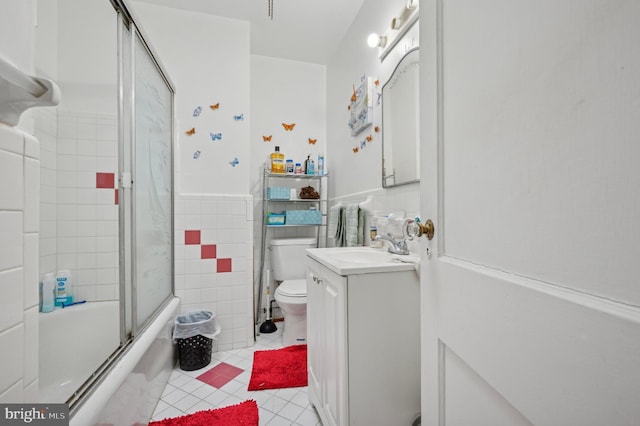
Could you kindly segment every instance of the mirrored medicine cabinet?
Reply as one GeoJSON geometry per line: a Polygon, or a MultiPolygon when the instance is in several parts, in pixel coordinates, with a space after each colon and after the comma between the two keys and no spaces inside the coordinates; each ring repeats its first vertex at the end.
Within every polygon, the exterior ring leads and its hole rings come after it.
{"type": "Polygon", "coordinates": [[[419,117],[420,113],[419,102],[419,48],[415,48],[408,51],[401,59],[388,80],[382,88],[382,184],[384,188],[407,184],[419,181],[419,140],[420,134],[419,117]]]}

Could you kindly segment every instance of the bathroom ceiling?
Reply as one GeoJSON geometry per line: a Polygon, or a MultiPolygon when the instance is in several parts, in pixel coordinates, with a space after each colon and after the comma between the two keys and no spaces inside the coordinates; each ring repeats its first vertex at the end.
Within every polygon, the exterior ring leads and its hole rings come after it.
{"type": "Polygon", "coordinates": [[[326,64],[337,48],[357,14],[364,0],[272,0],[273,8],[273,20],[268,15],[269,0],[134,0],[154,4],[241,20],[249,21],[251,25],[251,53],[254,54],[315,63],[326,64]]]}

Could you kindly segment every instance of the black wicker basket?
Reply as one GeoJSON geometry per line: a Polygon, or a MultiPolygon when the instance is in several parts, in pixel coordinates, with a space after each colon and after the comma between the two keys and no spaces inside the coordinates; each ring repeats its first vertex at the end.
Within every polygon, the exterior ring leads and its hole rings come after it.
{"type": "Polygon", "coordinates": [[[192,337],[177,340],[180,368],[185,371],[197,370],[206,366],[211,362],[212,348],[212,343],[213,339],[201,335],[197,335],[192,337]]]}

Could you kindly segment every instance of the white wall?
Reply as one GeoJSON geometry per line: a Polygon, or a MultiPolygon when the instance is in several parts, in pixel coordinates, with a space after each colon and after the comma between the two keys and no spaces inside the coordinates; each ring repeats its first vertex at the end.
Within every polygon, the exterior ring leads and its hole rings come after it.
{"type": "Polygon", "coordinates": [[[381,126],[381,105],[376,105],[377,95],[404,53],[407,46],[418,45],[418,24],[414,25],[411,29],[381,63],[378,58],[377,49],[369,48],[365,42],[370,33],[384,34],[392,17],[396,16],[407,2],[403,0],[366,0],[339,48],[327,66],[327,162],[331,168],[330,197],[335,201],[340,200],[344,202],[362,201],[369,195],[373,197],[372,210],[378,210],[382,213],[404,210],[407,215],[418,214],[419,201],[418,184],[412,184],[390,189],[382,189],[382,135],[373,131],[375,125],[381,126]],[[373,125],[352,138],[348,125],[350,97],[354,86],[358,87],[362,75],[370,76],[380,81],[380,86],[374,86],[374,110],[373,125]],[[361,148],[361,142],[368,134],[374,138],[365,144],[365,148],[361,148]],[[353,147],[358,147],[358,153],[353,152],[353,147]]]}
{"type": "Polygon", "coordinates": [[[245,22],[136,2],[134,8],[143,28],[177,88],[176,99],[177,138],[176,161],[177,176],[176,189],[179,193],[219,194],[248,194],[250,157],[249,142],[250,111],[249,92],[249,25],[245,22]],[[211,141],[210,132],[222,134],[222,140],[211,141]],[[203,107],[200,116],[194,118],[193,113],[198,106],[203,107]],[[189,136],[184,133],[191,128],[195,128],[195,135],[189,136]],[[235,121],[232,117],[243,114],[244,121],[235,121]],[[220,108],[214,111],[209,106],[220,102],[220,108]],[[240,163],[234,167],[229,164],[235,157],[240,163]],[[199,159],[194,159],[195,151],[200,151],[199,159]]]}

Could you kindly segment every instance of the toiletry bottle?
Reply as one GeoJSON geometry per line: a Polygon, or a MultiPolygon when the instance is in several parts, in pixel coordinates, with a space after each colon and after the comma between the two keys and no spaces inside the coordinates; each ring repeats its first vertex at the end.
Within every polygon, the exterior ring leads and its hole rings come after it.
{"type": "Polygon", "coordinates": [[[289,174],[293,174],[294,172],[294,164],[292,159],[287,159],[286,162],[286,173],[289,174]]]}
{"type": "Polygon", "coordinates": [[[313,175],[314,173],[314,161],[309,157],[312,155],[308,155],[307,161],[306,159],[305,162],[305,174],[309,175],[313,175]]]}
{"type": "Polygon", "coordinates": [[[317,174],[321,176],[324,175],[324,155],[320,154],[318,155],[317,166],[317,174]]]}
{"type": "Polygon", "coordinates": [[[55,297],[55,305],[58,306],[67,305],[73,303],[72,287],[71,272],[68,270],[61,270],[56,274],[55,297]]]}
{"type": "Polygon", "coordinates": [[[280,153],[279,145],[275,147],[275,152],[271,154],[271,173],[285,173],[285,167],[284,154],[280,153]]]}
{"type": "Polygon", "coordinates": [[[301,163],[295,163],[295,174],[302,174],[302,167],[301,163]]]}
{"type": "Polygon", "coordinates": [[[53,273],[46,273],[42,283],[42,301],[41,312],[45,313],[53,311],[55,307],[54,302],[54,294],[56,283],[53,273]]]}

